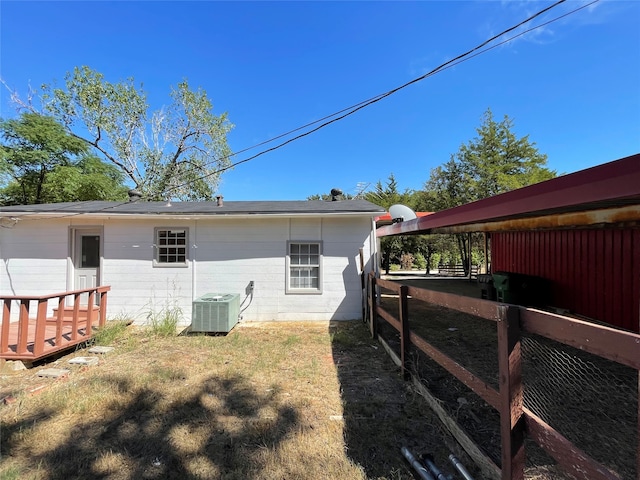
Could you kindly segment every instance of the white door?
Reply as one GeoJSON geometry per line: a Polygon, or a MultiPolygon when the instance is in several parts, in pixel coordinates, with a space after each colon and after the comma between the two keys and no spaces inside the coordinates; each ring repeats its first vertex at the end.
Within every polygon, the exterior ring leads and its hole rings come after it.
{"type": "MultiPolygon", "coordinates": [[[[79,229],[75,231],[74,242],[74,282],[73,289],[77,290],[95,287],[100,285],[101,234],[100,230],[83,230],[79,229]]],[[[83,295],[81,300],[84,305],[87,303],[88,295],[83,295]]],[[[98,304],[99,297],[96,295],[96,304],[98,304]]]]}

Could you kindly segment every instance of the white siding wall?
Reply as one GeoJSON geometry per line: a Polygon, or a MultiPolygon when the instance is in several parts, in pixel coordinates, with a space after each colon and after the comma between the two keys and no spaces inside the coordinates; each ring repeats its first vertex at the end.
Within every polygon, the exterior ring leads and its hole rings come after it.
{"type": "Polygon", "coordinates": [[[69,234],[67,226],[63,223],[52,220],[48,221],[34,221],[24,220],[12,228],[0,228],[0,235],[0,292],[5,295],[39,295],[66,291],[66,271],[69,234]]]}
{"type": "Polygon", "coordinates": [[[116,221],[105,222],[103,244],[104,244],[103,261],[102,284],[111,286],[111,290],[108,294],[108,308],[110,316],[127,316],[135,318],[137,323],[146,323],[148,314],[153,310],[157,311],[166,307],[179,307],[190,319],[192,294],[192,275],[193,233],[195,222],[169,219],[160,222],[152,220],[116,221]],[[189,228],[188,265],[179,267],[155,267],[153,263],[155,252],[155,227],[189,228]]]}
{"type": "Polygon", "coordinates": [[[243,321],[288,320],[342,320],[359,318],[361,314],[361,295],[359,273],[359,249],[363,247],[367,266],[375,243],[371,236],[371,217],[328,216],[303,218],[263,217],[240,219],[220,217],[197,221],[164,217],[159,220],[108,218],[97,221],[83,221],[81,217],[48,221],[20,222],[15,228],[0,230],[0,294],[9,295],[53,293],[67,289],[67,260],[70,227],[84,224],[103,227],[102,284],[112,286],[108,296],[108,316],[125,315],[132,317],[140,324],[145,322],[152,305],[157,309],[166,305],[182,307],[185,325],[190,323],[192,300],[207,293],[239,293],[243,302],[243,321]],[[322,294],[285,294],[287,244],[289,240],[322,241],[323,256],[322,261],[323,277],[322,294]],[[153,267],[155,227],[185,227],[189,229],[188,267],[153,267]],[[246,298],[249,281],[255,281],[254,294],[246,298]]]}

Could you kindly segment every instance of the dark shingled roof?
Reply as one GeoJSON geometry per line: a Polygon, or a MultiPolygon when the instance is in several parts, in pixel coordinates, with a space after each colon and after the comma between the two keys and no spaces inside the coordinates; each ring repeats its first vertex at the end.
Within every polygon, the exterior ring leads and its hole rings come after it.
{"type": "Polygon", "coordinates": [[[330,214],[334,213],[351,214],[370,214],[374,215],[386,212],[383,208],[364,200],[345,200],[337,201],[225,201],[223,206],[218,206],[216,202],[173,202],[169,205],[165,202],[148,202],[140,201],[123,203],[119,202],[96,201],[76,202],[0,207],[0,214],[106,214],[129,215],[248,215],[252,214],[271,215],[277,215],[330,214]]]}

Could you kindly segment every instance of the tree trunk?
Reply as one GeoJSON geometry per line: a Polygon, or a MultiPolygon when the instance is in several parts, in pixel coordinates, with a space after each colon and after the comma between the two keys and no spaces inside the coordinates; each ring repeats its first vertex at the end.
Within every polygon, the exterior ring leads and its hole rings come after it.
{"type": "Polygon", "coordinates": [[[40,170],[38,182],[36,188],[36,197],[34,203],[37,204],[41,204],[42,202],[42,189],[45,178],[46,173],[46,169],[43,165],[40,170]]]}
{"type": "Polygon", "coordinates": [[[463,233],[456,235],[458,243],[459,250],[465,275],[466,277],[469,273],[469,261],[467,243],[467,235],[463,233]]]}
{"type": "Polygon", "coordinates": [[[434,252],[432,248],[431,247],[427,247],[425,261],[426,259],[426,275],[429,275],[430,273],[431,258],[434,252]]]}

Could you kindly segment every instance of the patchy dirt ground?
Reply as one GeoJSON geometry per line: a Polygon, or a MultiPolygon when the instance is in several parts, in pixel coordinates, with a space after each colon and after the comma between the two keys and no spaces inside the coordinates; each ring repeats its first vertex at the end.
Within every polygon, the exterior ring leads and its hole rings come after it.
{"type": "Polygon", "coordinates": [[[158,339],[132,329],[115,343],[115,351],[101,358],[98,366],[86,368],[71,367],[70,376],[56,380],[38,378],[38,372],[51,366],[69,368],[68,359],[87,354],[81,349],[29,370],[0,376],[0,390],[6,403],[0,406],[1,438],[0,477],[10,479],[106,478],[113,479],[162,478],[289,479],[405,479],[416,478],[399,450],[405,445],[416,455],[430,453],[445,473],[454,473],[446,457],[453,451],[474,475],[478,471],[443,428],[420,396],[402,379],[399,371],[379,344],[371,339],[365,325],[358,321],[331,324],[296,322],[241,325],[226,336],[184,336],[158,339]]]}
{"type": "MultiPolygon", "coordinates": [[[[234,478],[251,480],[280,478],[400,479],[417,478],[399,451],[405,445],[416,455],[430,453],[445,473],[454,473],[446,457],[453,451],[478,480],[483,477],[412,386],[405,381],[380,344],[372,340],[364,323],[285,322],[240,325],[227,336],[184,336],[158,339],[133,328],[115,342],[116,351],[100,358],[98,367],[72,367],[70,376],[57,380],[39,378],[38,371],[51,366],[69,368],[68,359],[87,354],[83,348],[25,371],[0,374],[0,479],[96,478],[123,479],[152,478],[234,478]]],[[[410,317],[419,334],[486,381],[497,387],[496,335],[491,323],[434,306],[411,304],[410,317]]],[[[495,462],[499,464],[498,414],[433,362],[414,352],[415,369],[449,412],[495,462]]],[[[623,478],[635,478],[633,439],[620,446],[609,434],[637,424],[637,403],[631,404],[604,391],[604,403],[596,409],[581,398],[584,421],[593,426],[600,417],[608,427],[588,432],[595,450],[606,457],[631,449],[629,454],[621,455],[623,478]]],[[[562,479],[552,460],[532,445],[527,444],[527,479],[562,479]]],[[[478,296],[478,286],[461,279],[452,284],[436,278],[429,288],[478,296]]],[[[554,373],[578,361],[574,355],[554,358],[554,373]]],[[[555,398],[541,398],[551,406],[549,417],[564,421],[555,398]]],[[[397,335],[389,328],[382,333],[397,351],[397,335]]],[[[397,306],[397,298],[384,296],[391,312],[397,306]]],[[[585,389],[577,382],[570,385],[581,392],[596,388],[593,382],[585,389]]],[[[543,350],[530,350],[536,361],[544,361],[543,350]]],[[[625,373],[615,376],[602,375],[605,380],[624,381],[625,373]]],[[[576,366],[556,378],[565,383],[576,366]]],[[[597,378],[592,367],[580,377],[597,378]]],[[[425,281],[419,278],[406,280],[419,287],[425,281]]],[[[568,417],[568,422],[580,426],[580,419],[568,417]]],[[[586,441],[579,431],[577,441],[586,441]]]]}

